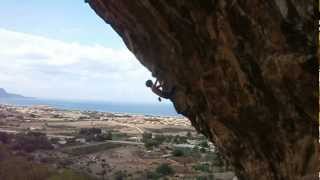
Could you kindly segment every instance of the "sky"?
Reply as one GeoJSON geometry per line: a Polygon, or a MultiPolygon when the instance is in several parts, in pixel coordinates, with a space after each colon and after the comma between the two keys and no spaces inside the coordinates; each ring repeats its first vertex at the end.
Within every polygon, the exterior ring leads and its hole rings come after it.
{"type": "Polygon", "coordinates": [[[1,2],[0,9],[0,86],[10,92],[32,97],[56,99],[91,100],[122,102],[157,103],[157,98],[144,84],[146,80],[151,78],[151,73],[136,60],[134,55],[129,51],[114,30],[99,17],[95,13],[83,0],[52,0],[48,1],[40,0],[12,0],[1,2]]]}

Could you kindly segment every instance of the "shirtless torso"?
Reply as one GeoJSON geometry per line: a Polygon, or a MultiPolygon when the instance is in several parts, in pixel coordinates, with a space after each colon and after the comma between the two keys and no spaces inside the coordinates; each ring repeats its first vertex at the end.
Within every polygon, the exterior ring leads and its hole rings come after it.
{"type": "Polygon", "coordinates": [[[158,81],[157,79],[156,81],[151,88],[152,91],[160,97],[163,98],[167,99],[171,98],[172,94],[173,96],[174,90],[173,88],[170,92],[164,91],[162,85],[163,87],[163,83],[158,81]]]}

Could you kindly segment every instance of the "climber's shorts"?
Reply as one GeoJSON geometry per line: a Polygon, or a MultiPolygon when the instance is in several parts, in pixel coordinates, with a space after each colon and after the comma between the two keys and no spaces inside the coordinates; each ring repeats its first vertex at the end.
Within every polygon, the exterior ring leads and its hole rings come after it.
{"type": "Polygon", "coordinates": [[[177,88],[173,87],[170,92],[163,92],[162,94],[162,98],[168,99],[172,98],[175,92],[175,89],[177,88]]]}

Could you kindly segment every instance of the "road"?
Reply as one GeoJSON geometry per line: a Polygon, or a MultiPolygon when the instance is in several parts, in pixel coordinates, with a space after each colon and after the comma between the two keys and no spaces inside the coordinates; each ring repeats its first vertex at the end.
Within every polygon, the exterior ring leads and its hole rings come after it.
{"type": "MultiPolygon", "coordinates": [[[[58,135],[51,134],[46,134],[47,137],[56,138],[61,138],[70,139],[75,137],[73,136],[58,135]]],[[[21,131],[14,130],[0,129],[0,132],[3,132],[11,134],[17,134],[21,132],[21,131]]]]}
{"type": "Polygon", "coordinates": [[[99,142],[93,143],[81,145],[67,147],[60,149],[63,150],[70,150],[74,149],[83,148],[94,146],[97,146],[107,144],[113,144],[130,145],[144,145],[144,143],[135,142],[129,141],[121,141],[107,140],[109,141],[99,142]]]}
{"type": "Polygon", "coordinates": [[[143,134],[144,132],[142,129],[136,126],[130,124],[117,122],[113,121],[110,121],[110,122],[118,125],[125,126],[136,129],[139,133],[143,134]]]}
{"type": "Polygon", "coordinates": [[[8,133],[15,134],[19,133],[19,131],[12,130],[0,129],[0,132],[8,133]]]}

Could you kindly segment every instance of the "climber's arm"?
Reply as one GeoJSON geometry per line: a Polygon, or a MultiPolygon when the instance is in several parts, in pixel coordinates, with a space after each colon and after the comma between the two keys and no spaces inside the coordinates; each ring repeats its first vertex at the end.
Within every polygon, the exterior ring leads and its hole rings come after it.
{"type": "Polygon", "coordinates": [[[163,81],[159,81],[159,85],[162,86],[164,85],[164,82],[163,81]]]}
{"type": "Polygon", "coordinates": [[[155,81],[155,86],[158,90],[162,85],[158,79],[155,81]]]}

